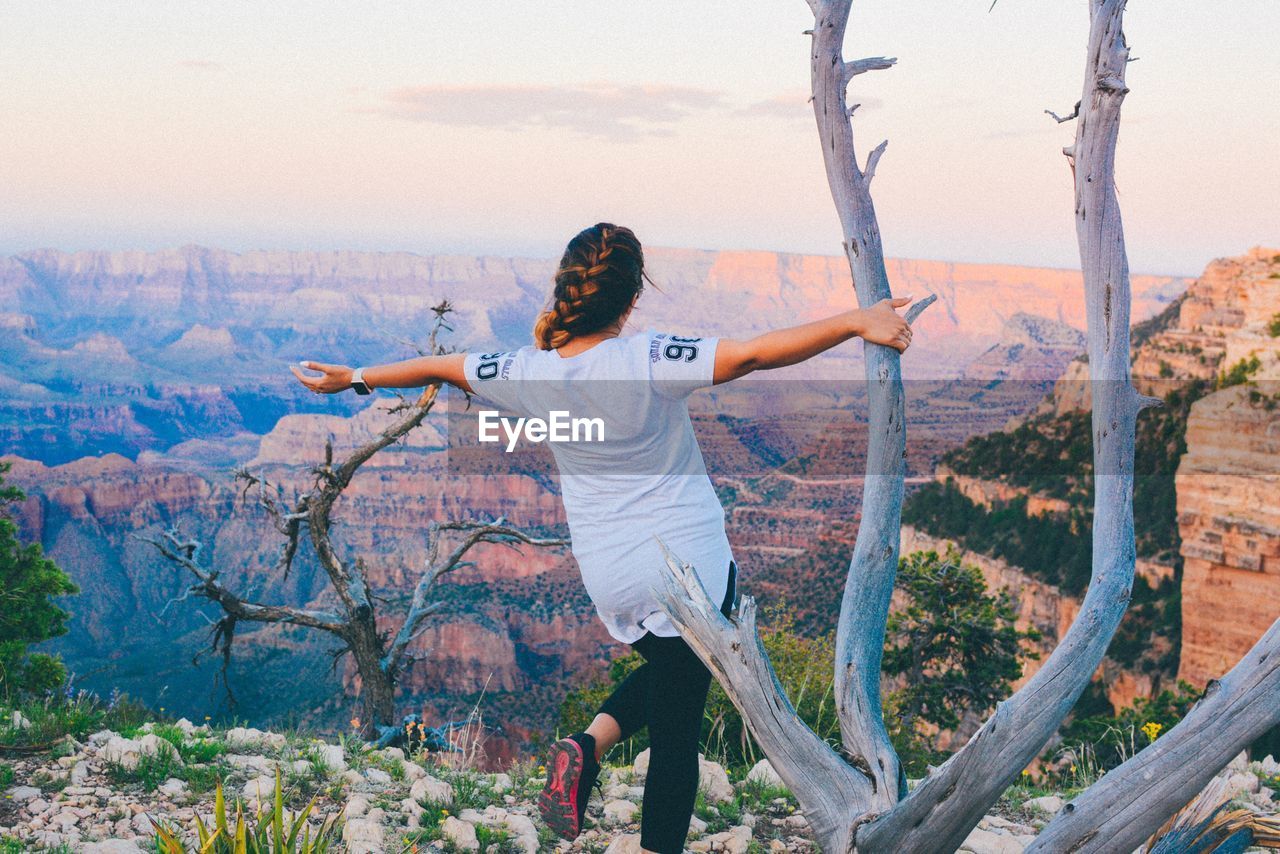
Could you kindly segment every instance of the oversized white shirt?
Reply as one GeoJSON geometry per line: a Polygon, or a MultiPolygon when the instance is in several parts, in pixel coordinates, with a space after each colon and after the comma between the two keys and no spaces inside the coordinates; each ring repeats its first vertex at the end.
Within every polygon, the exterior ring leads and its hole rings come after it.
{"type": "Polygon", "coordinates": [[[604,439],[588,441],[584,430],[577,441],[548,443],[559,468],[561,489],[574,555],[588,594],[611,637],[631,644],[647,631],[659,636],[678,635],[649,588],[662,592],[661,572],[667,572],[655,534],[696,571],[713,603],[719,604],[725,595],[732,552],[725,532],[724,512],[708,476],[688,412],[687,398],[695,389],[712,385],[716,338],[692,338],[651,331],[604,340],[571,358],[530,346],[504,353],[468,353],[463,369],[476,397],[511,415],[547,419],[557,410],[574,418],[601,419],[604,439]]]}

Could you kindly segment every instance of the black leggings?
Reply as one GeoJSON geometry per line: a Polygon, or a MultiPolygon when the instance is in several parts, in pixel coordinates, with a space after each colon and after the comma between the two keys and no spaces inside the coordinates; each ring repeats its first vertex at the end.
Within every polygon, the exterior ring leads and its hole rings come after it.
{"type": "MultiPolygon", "coordinates": [[[[647,633],[630,645],[644,657],[645,663],[631,673],[602,704],[598,712],[614,717],[620,727],[623,741],[647,724],[650,743],[650,756],[642,806],[641,847],[658,854],[682,854],[696,798],[699,777],[698,750],[711,673],[680,636],[662,637],[647,633]]],[[[726,593],[720,611],[728,617],[736,592],[737,567],[731,560],[726,593]]]]}

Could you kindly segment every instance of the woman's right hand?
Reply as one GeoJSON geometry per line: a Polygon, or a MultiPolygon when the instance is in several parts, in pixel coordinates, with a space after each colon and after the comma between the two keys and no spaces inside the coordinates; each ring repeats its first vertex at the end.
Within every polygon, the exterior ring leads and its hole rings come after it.
{"type": "Polygon", "coordinates": [[[861,312],[859,336],[868,342],[892,347],[903,353],[911,343],[912,331],[906,320],[897,313],[896,309],[906,305],[912,301],[911,296],[896,298],[887,298],[879,301],[861,312]]]}
{"type": "Polygon", "coordinates": [[[295,366],[290,366],[291,370],[304,386],[316,393],[332,394],[344,391],[351,387],[352,368],[340,365],[331,365],[308,361],[301,361],[301,366],[312,370],[321,371],[323,376],[317,377],[306,376],[295,366]]]}

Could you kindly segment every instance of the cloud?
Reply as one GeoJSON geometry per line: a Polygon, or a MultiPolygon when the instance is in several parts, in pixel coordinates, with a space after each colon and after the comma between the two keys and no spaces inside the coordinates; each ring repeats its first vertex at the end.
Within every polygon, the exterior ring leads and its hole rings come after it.
{"type": "Polygon", "coordinates": [[[619,141],[633,140],[645,136],[671,136],[678,122],[699,112],[726,109],[723,92],[704,88],[658,84],[628,85],[596,83],[579,85],[429,85],[402,87],[389,92],[381,105],[363,110],[406,120],[466,127],[521,129],[532,127],[560,128],[619,141]]]}
{"type": "MultiPolygon", "coordinates": [[[[812,105],[808,102],[809,94],[807,90],[796,89],[783,92],[766,99],[756,101],[732,111],[738,116],[777,118],[792,120],[797,119],[812,120],[813,116],[812,105]]],[[[863,98],[858,101],[861,111],[872,110],[881,107],[881,100],[873,98],[863,98]]]]}

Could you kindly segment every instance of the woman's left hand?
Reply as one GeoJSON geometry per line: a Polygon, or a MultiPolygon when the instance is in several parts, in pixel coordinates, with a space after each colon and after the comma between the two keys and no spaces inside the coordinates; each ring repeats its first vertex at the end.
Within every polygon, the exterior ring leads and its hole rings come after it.
{"type": "Polygon", "coordinates": [[[304,386],[316,393],[332,394],[344,391],[351,387],[352,368],[340,365],[331,365],[309,361],[301,361],[302,367],[322,372],[322,376],[312,377],[304,374],[295,366],[290,366],[291,370],[304,386]]]}

